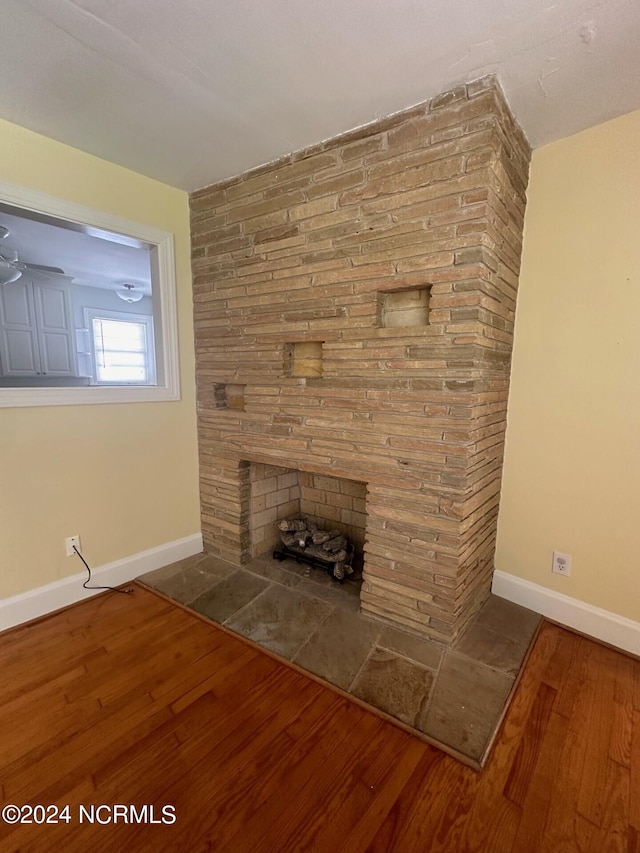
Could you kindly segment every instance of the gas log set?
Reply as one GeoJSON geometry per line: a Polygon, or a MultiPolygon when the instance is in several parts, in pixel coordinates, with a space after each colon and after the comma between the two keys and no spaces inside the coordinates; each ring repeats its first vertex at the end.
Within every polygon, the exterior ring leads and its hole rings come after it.
{"type": "Polygon", "coordinates": [[[274,559],[283,560],[288,557],[305,564],[327,571],[336,580],[342,582],[346,576],[353,574],[352,561],[354,547],[339,530],[323,530],[315,520],[305,515],[281,520],[278,524],[282,548],[274,551],[273,555],[274,559]]]}

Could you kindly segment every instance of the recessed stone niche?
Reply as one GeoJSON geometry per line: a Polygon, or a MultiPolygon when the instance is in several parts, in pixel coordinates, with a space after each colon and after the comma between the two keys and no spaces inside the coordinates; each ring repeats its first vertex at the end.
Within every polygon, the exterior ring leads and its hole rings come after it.
{"type": "Polygon", "coordinates": [[[244,392],[245,386],[240,384],[218,383],[214,383],[213,390],[213,397],[215,408],[220,409],[234,409],[240,411],[244,411],[244,392]]]}
{"type": "Polygon", "coordinates": [[[402,290],[379,293],[380,325],[387,328],[395,328],[425,326],[429,323],[429,303],[430,287],[402,290]]]}
{"type": "Polygon", "coordinates": [[[323,343],[319,341],[305,341],[285,345],[285,372],[288,376],[303,378],[321,378],[323,371],[322,357],[323,353],[323,343]]]}
{"type": "Polygon", "coordinates": [[[269,553],[273,519],[303,499],[299,471],[366,486],[366,531],[361,608],[367,615],[451,643],[484,603],[491,587],[499,501],[513,333],[530,149],[494,78],[488,77],[460,86],[423,104],[193,193],[190,198],[193,241],[192,255],[203,539],[206,551],[240,566],[253,552],[269,553]],[[278,467],[275,492],[256,493],[254,464],[278,467]]]}

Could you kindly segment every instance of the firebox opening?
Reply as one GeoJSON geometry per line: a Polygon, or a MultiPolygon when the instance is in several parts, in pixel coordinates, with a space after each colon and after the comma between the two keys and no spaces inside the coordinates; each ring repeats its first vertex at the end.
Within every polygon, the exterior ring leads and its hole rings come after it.
{"type": "Polygon", "coordinates": [[[252,463],[250,473],[251,497],[250,507],[251,557],[270,556],[282,546],[277,523],[286,518],[305,516],[311,518],[324,530],[338,530],[348,538],[354,549],[352,564],[355,575],[360,576],[362,570],[366,523],[366,483],[260,463],[252,463]]]}

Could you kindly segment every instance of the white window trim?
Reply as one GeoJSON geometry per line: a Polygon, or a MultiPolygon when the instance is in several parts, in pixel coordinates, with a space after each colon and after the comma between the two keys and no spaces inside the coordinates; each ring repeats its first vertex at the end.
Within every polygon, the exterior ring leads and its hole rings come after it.
{"type": "Polygon", "coordinates": [[[156,362],[157,382],[156,386],[124,385],[94,385],[78,387],[32,388],[0,388],[0,407],[14,407],[172,401],[180,399],[179,362],[177,323],[174,241],[171,233],[51,196],[6,182],[0,182],[0,200],[18,207],[43,213],[65,220],[81,223],[137,239],[156,247],[157,279],[154,283],[154,305],[158,304],[159,316],[154,316],[156,347],[156,362]]]}
{"type": "Polygon", "coordinates": [[[86,326],[89,330],[89,337],[91,352],[93,376],[92,383],[96,385],[117,385],[125,387],[149,387],[145,384],[132,382],[106,383],[100,382],[97,378],[97,361],[93,323],[93,319],[109,319],[135,323],[144,326],[147,340],[148,372],[153,378],[153,382],[148,384],[153,387],[157,380],[154,345],[154,332],[153,319],[152,315],[84,307],[83,312],[86,326]]]}

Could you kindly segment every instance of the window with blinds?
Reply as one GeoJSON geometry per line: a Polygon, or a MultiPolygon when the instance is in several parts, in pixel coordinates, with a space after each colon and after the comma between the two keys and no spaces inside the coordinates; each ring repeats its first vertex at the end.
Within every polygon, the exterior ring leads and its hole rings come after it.
{"type": "Polygon", "coordinates": [[[100,313],[91,313],[90,322],[94,367],[94,381],[98,384],[125,384],[152,385],[156,383],[153,341],[152,317],[147,316],[137,316],[117,317],[113,316],[117,312],[109,312],[112,316],[104,316],[100,313]]]}

